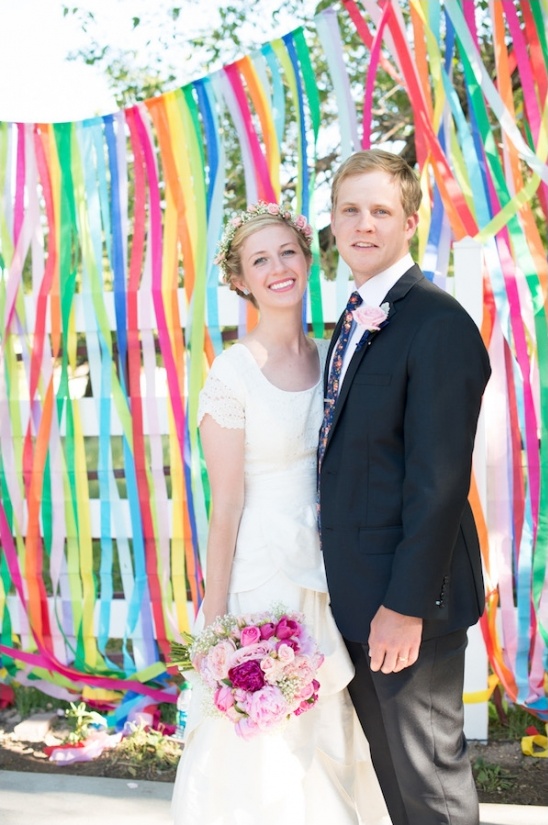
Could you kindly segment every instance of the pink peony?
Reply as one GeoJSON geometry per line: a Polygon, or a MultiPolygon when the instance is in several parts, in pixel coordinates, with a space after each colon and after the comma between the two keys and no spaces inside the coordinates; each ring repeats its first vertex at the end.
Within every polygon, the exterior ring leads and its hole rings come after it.
{"type": "Polygon", "coordinates": [[[388,314],[380,307],[375,307],[363,304],[352,312],[353,316],[357,324],[362,326],[371,331],[375,331],[379,330],[382,323],[386,321],[388,314]]]}
{"type": "Polygon", "coordinates": [[[228,670],[232,663],[232,656],[236,650],[236,646],[232,640],[222,640],[211,649],[200,665],[200,671],[203,675],[206,671],[214,680],[221,680],[226,678],[228,674],[228,670]]]}
{"type": "Polygon", "coordinates": [[[229,670],[228,676],[234,687],[238,688],[242,688],[247,691],[254,692],[259,690],[265,685],[265,679],[259,662],[255,660],[245,662],[229,670]]]}
{"type": "Polygon", "coordinates": [[[246,710],[250,718],[259,728],[263,729],[280,721],[288,715],[288,708],[287,703],[279,688],[271,685],[266,685],[265,687],[249,696],[246,705],[246,710]]]}
{"type": "Polygon", "coordinates": [[[271,657],[267,657],[261,661],[261,668],[265,674],[265,678],[268,683],[273,684],[280,680],[283,675],[285,664],[277,659],[271,657]]]}
{"type": "Polygon", "coordinates": [[[267,206],[267,210],[269,214],[274,215],[278,215],[280,212],[279,206],[277,204],[273,203],[269,203],[267,206]]]}
{"type": "Polygon", "coordinates": [[[235,725],[235,730],[238,736],[246,740],[253,738],[260,731],[257,725],[248,717],[241,717],[235,725]]]}
{"type": "Polygon", "coordinates": [[[304,215],[297,215],[294,222],[295,226],[301,229],[305,228],[307,224],[307,221],[304,215]]]}

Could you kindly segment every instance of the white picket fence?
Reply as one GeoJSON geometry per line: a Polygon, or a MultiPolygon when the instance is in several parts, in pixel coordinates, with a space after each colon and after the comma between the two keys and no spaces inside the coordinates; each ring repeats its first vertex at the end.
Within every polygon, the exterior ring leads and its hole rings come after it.
{"type": "MultiPolygon", "coordinates": [[[[481,322],[483,308],[481,254],[481,247],[470,239],[465,239],[454,246],[454,277],[447,280],[447,288],[465,306],[477,323],[481,322]]],[[[488,670],[487,656],[481,633],[477,626],[470,630],[466,657],[465,694],[472,694],[486,690],[488,670]]],[[[488,720],[487,701],[465,703],[465,732],[469,739],[486,741],[488,720]]],[[[335,321],[347,296],[347,290],[344,283],[322,282],[323,317],[326,322],[335,321]]],[[[486,497],[485,437],[483,419],[480,419],[474,459],[474,471],[482,503],[485,509],[486,497]]],[[[220,288],[219,295],[221,325],[234,326],[239,322],[240,303],[236,295],[225,288],[220,288]]],[[[97,436],[99,431],[97,408],[93,398],[80,397],[79,406],[84,436],[97,436]]],[[[122,638],[126,627],[127,605],[124,599],[117,598],[111,605],[110,622],[110,638],[122,638]]],[[[158,421],[162,432],[168,433],[167,391],[161,369],[158,370],[156,421],[154,425],[157,433],[158,421]]],[[[29,637],[28,623],[16,596],[9,596],[8,601],[14,632],[21,634],[23,646],[29,637]]],[[[122,503],[117,533],[131,538],[131,523],[128,501],[122,503]]],[[[101,532],[99,500],[92,500],[89,504],[92,536],[99,539],[101,532]]],[[[74,300],[76,328],[84,329],[84,315],[80,296],[76,295],[74,300]]],[[[112,328],[115,328],[113,295],[109,295],[108,307],[112,328]]],[[[118,418],[113,413],[112,436],[122,434],[118,418]]],[[[183,324],[185,317],[184,300],[181,295],[180,309],[183,324]]],[[[146,435],[149,430],[145,407],[144,429],[146,435]]],[[[193,605],[188,604],[189,618],[193,616],[193,605]]],[[[34,317],[33,307],[29,307],[29,317],[34,317]]],[[[98,604],[95,619],[98,629],[98,604]]],[[[75,386],[75,395],[80,394],[75,386]]]]}

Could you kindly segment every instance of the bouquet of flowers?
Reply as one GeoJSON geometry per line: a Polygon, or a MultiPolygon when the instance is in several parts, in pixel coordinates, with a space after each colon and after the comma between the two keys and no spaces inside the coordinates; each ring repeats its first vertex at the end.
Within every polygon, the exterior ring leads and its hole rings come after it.
{"type": "Polygon", "coordinates": [[[319,683],[315,677],[324,658],[306,627],[302,613],[288,612],[280,608],[274,611],[237,616],[228,614],[217,620],[196,637],[185,634],[186,644],[172,643],[173,664],[182,672],[192,667],[199,673],[210,697],[213,710],[226,717],[234,724],[236,733],[247,740],[293,716],[297,716],[313,707],[318,697],[319,683]]]}

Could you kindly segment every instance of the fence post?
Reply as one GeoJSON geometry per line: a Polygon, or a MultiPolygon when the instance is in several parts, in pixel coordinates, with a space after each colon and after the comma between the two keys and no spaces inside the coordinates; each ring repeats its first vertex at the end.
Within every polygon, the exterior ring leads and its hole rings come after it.
{"type": "MultiPolygon", "coordinates": [[[[453,244],[454,256],[454,296],[465,308],[480,328],[482,320],[483,305],[482,248],[480,244],[468,236],[453,244]]],[[[488,682],[488,658],[479,625],[475,625],[468,632],[468,647],[466,653],[464,695],[486,690],[488,682]]],[[[482,410],[478,423],[473,459],[473,470],[483,511],[486,514],[487,497],[486,482],[486,454],[484,413],[482,410]]],[[[488,735],[488,702],[465,702],[465,734],[468,739],[487,741],[488,735]]]]}

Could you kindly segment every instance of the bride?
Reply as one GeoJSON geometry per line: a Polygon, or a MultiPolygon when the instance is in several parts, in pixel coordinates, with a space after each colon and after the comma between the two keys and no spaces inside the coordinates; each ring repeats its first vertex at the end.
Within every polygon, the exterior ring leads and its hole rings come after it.
{"type": "Polygon", "coordinates": [[[200,681],[195,673],[187,674],[194,687],[185,743],[173,792],[172,811],[175,825],[388,825],[390,821],[370,759],[369,750],[346,689],[354,670],[331,616],[316,523],[316,455],[318,432],[322,417],[322,373],[328,343],[308,338],[302,327],[302,305],[308,279],[312,231],[304,218],[274,204],[258,203],[227,223],[217,260],[230,287],[259,308],[260,319],[254,330],[215,359],[200,397],[199,414],[200,433],[211,487],[212,507],[207,548],[205,597],[196,622],[196,632],[227,612],[237,614],[268,610],[274,603],[302,613],[325,658],[319,670],[320,698],[312,710],[290,718],[281,729],[246,740],[239,738],[229,720],[204,714],[200,681]]]}

